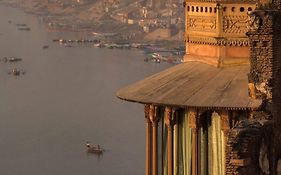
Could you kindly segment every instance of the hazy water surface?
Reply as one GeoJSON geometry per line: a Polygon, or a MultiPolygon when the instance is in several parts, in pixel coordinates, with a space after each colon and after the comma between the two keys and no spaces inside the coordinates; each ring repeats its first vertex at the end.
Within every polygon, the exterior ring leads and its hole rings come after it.
{"type": "Polygon", "coordinates": [[[137,50],[121,50],[97,49],[89,47],[64,48],[51,40],[62,36],[77,40],[81,34],[70,33],[66,34],[56,33],[48,33],[43,24],[34,16],[25,14],[21,10],[0,6],[0,58],[7,56],[21,57],[24,61],[17,63],[8,63],[0,62],[0,175],[7,175],[140,175],[144,174],[145,152],[145,128],[142,105],[123,102],[115,97],[115,93],[119,88],[171,66],[167,64],[143,63],[144,54],[137,50]],[[100,157],[86,154],[84,145],[86,141],[101,144],[107,151],[100,157]],[[16,67],[23,70],[27,73],[18,77],[8,75],[9,70],[16,67]],[[26,23],[32,31],[21,31],[17,29],[16,23],[26,23]],[[50,49],[42,49],[42,45],[49,45],[50,49]]]}

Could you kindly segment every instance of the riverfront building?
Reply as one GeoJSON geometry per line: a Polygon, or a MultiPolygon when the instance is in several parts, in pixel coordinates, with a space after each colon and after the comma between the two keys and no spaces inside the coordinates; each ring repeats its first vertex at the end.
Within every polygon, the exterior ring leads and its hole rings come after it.
{"type": "Polygon", "coordinates": [[[183,63],[128,86],[118,91],[117,95],[120,99],[144,104],[144,115],[146,123],[146,175],[155,175],[159,174],[168,175],[251,175],[281,175],[281,137],[280,132],[281,116],[281,5],[280,1],[261,0],[260,2],[251,0],[189,0],[184,2],[186,14],[185,28],[186,53],[183,63]]]}

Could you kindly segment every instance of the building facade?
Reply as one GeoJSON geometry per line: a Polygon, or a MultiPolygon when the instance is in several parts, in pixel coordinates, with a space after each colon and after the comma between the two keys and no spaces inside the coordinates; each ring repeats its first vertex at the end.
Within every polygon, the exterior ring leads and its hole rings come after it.
{"type": "Polygon", "coordinates": [[[186,54],[184,58],[185,62],[119,90],[116,95],[121,99],[144,104],[144,113],[146,124],[146,175],[246,175],[281,175],[281,134],[280,130],[281,118],[281,23],[281,2],[277,1],[220,1],[191,0],[184,3],[186,14],[186,54]]]}

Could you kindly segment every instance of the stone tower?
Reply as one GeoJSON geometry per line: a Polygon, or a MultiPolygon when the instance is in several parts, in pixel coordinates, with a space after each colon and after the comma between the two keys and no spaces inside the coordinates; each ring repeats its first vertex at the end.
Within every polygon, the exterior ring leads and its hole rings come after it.
{"type": "Polygon", "coordinates": [[[238,1],[233,0],[227,1],[201,0],[191,0],[184,3],[186,7],[186,35],[185,33],[186,49],[187,54],[184,59],[186,61],[199,61],[219,67],[224,66],[235,65],[248,64],[249,52],[249,44],[247,36],[245,34],[247,31],[247,26],[246,22],[248,19],[247,13],[255,9],[255,1],[250,0],[238,1]]]}
{"type": "Polygon", "coordinates": [[[263,100],[263,107],[258,111],[253,111],[253,117],[260,121],[265,119],[273,122],[270,126],[270,130],[266,135],[271,138],[265,145],[268,145],[269,174],[275,174],[281,174],[281,170],[278,172],[277,168],[281,169],[281,163],[280,159],[281,157],[281,132],[280,128],[281,120],[280,116],[281,112],[281,49],[280,51],[281,43],[281,1],[260,1],[255,11],[250,14],[249,27],[249,32],[246,34],[249,36],[251,49],[250,60],[251,63],[249,77],[249,90],[251,98],[258,98],[263,100]]]}

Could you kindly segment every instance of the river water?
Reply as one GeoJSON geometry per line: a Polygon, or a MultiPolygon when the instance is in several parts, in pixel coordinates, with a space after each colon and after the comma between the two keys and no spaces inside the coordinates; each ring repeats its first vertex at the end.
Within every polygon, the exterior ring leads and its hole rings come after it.
{"type": "Polygon", "coordinates": [[[122,101],[115,97],[115,92],[122,87],[171,66],[164,63],[159,64],[143,61],[144,55],[138,50],[116,50],[92,48],[92,46],[67,48],[60,46],[51,40],[61,37],[67,37],[71,39],[78,39],[83,34],[77,33],[51,33],[46,31],[43,23],[36,17],[25,13],[18,9],[0,6],[0,58],[11,56],[24,58],[22,62],[14,63],[8,63],[0,62],[0,175],[135,175],[143,175],[145,168],[145,126],[143,114],[143,106],[122,101]],[[85,145],[86,141],[101,145],[106,150],[102,156],[90,155],[86,154],[85,145]],[[15,67],[25,71],[25,75],[15,77],[7,73],[15,67]],[[17,29],[16,23],[26,23],[32,31],[21,31],[17,29]],[[49,45],[49,49],[42,49],[42,45],[49,45]]]}

